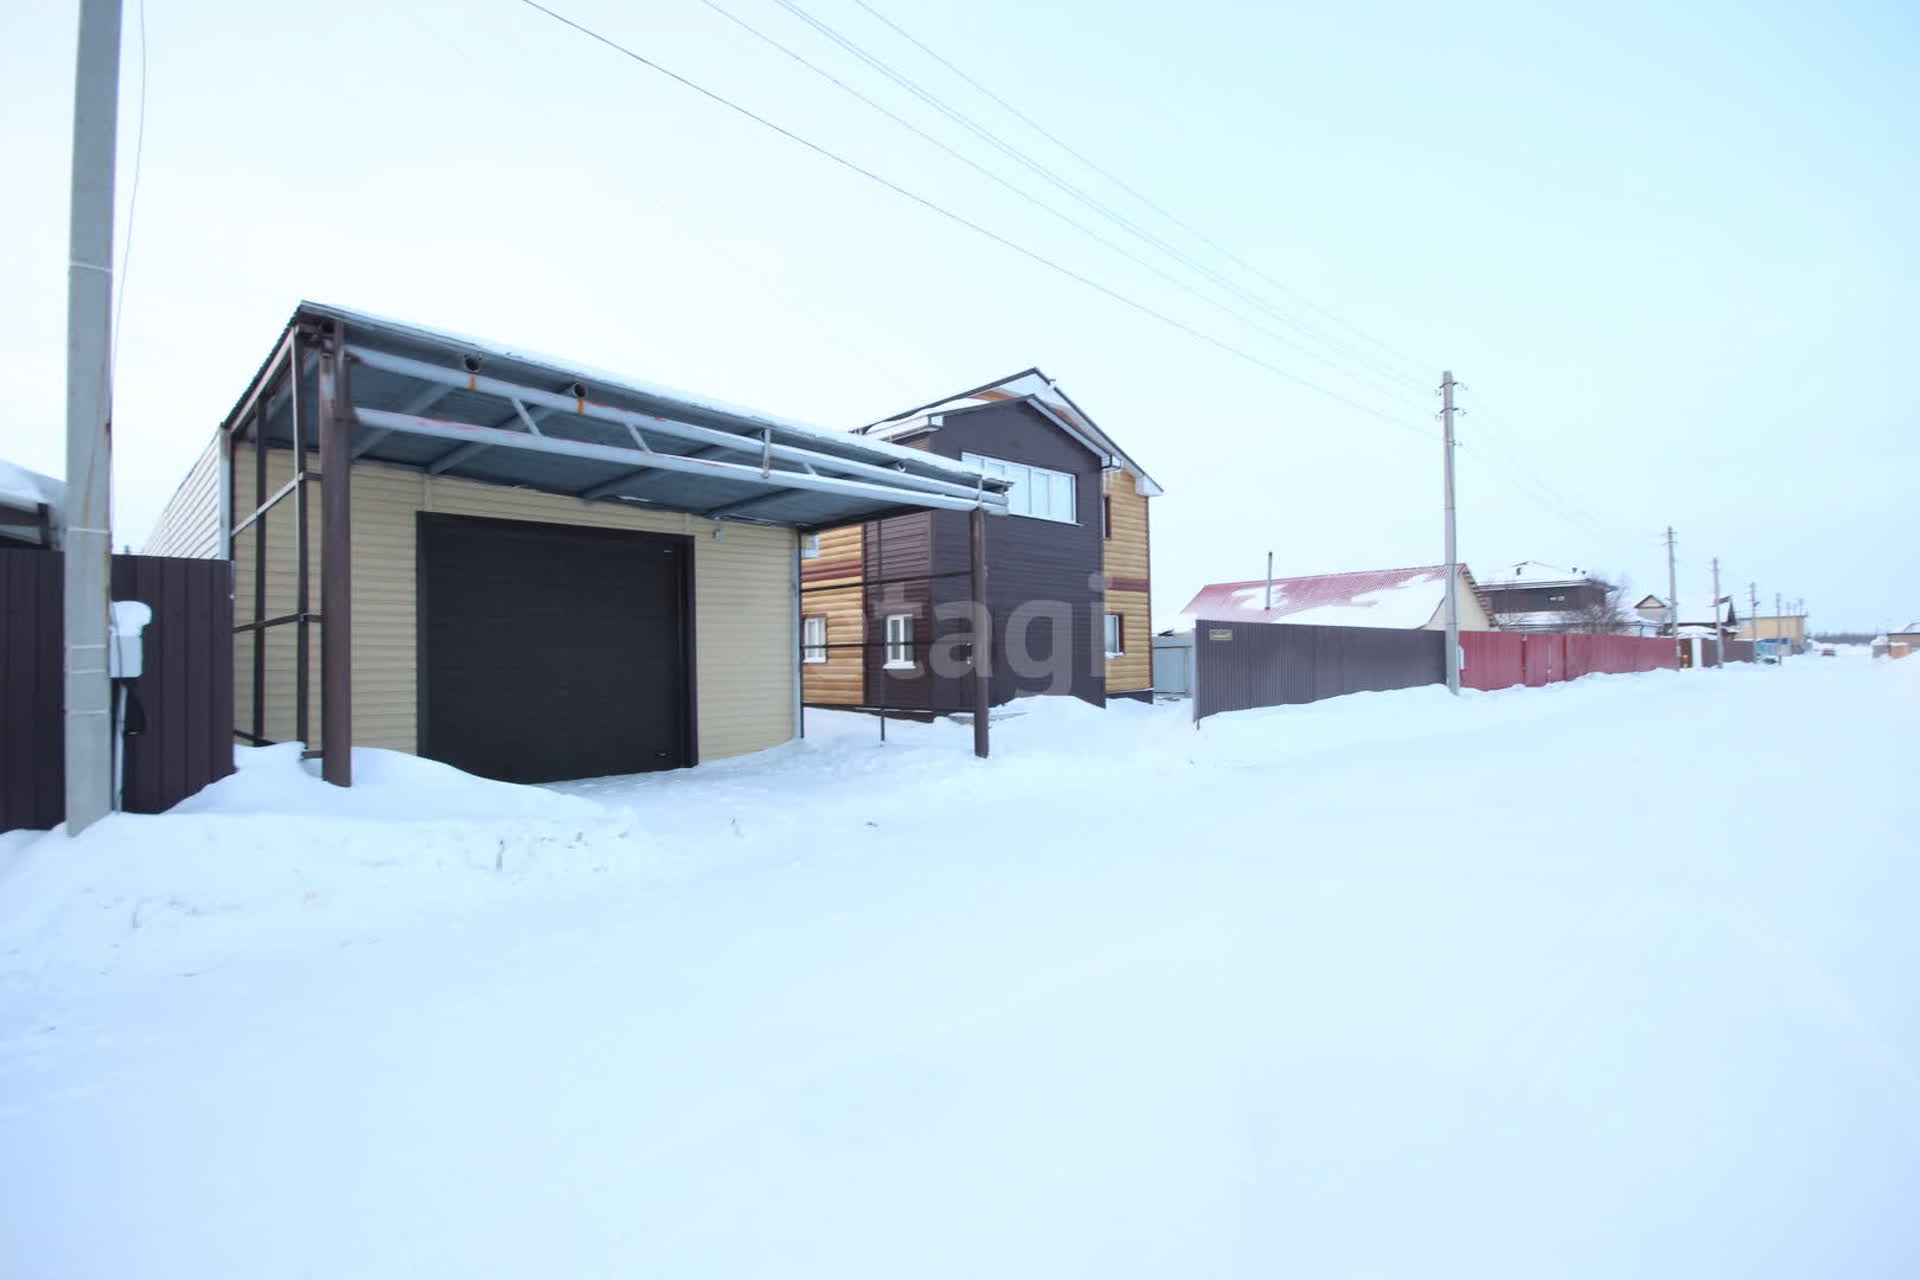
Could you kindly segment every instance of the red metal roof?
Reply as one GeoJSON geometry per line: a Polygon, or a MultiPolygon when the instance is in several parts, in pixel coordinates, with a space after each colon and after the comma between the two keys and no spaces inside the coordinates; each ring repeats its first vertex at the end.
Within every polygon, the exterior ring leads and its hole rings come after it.
{"type": "MultiPolygon", "coordinates": [[[[1264,608],[1266,579],[1211,584],[1202,588],[1183,610],[1184,619],[1356,626],[1417,629],[1432,620],[1444,597],[1445,565],[1273,579],[1273,608],[1264,608]]],[[[1474,590],[1471,578],[1462,565],[1463,590],[1474,590]]]]}

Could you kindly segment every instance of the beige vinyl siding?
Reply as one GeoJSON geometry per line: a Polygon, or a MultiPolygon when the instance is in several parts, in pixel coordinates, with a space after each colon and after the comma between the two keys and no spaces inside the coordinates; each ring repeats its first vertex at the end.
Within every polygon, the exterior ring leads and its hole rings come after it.
{"type": "MultiPolygon", "coordinates": [[[[441,477],[363,462],[352,472],[354,743],[409,752],[417,749],[417,512],[425,512],[690,535],[693,539],[695,705],[699,760],[714,760],[775,746],[794,736],[793,678],[796,653],[793,576],[796,535],[788,529],[722,522],[441,477]]],[[[292,598],[293,558],[291,513],[269,531],[269,590],[275,600],[292,598]]],[[[269,687],[269,738],[291,736],[291,677],[269,687]]],[[[251,543],[244,538],[236,542],[237,619],[251,617],[251,543]]],[[[251,703],[250,644],[243,635],[236,651],[237,700],[244,727],[251,703]]],[[[291,634],[270,644],[268,674],[291,670],[291,634]]],[[[269,490],[288,476],[289,453],[271,452],[269,490]]],[[[238,446],[242,492],[251,493],[251,449],[238,446]]],[[[318,627],[314,629],[313,697],[318,698],[318,627]]],[[[311,513],[317,558],[319,490],[316,485],[311,513]]],[[[313,576],[313,609],[319,610],[317,562],[313,576]]],[[[268,616],[292,610],[269,603],[268,616]]],[[[320,719],[315,711],[311,733],[317,739],[320,719]]]]}
{"type": "MultiPolygon", "coordinates": [[[[263,736],[275,742],[296,739],[297,627],[288,623],[265,632],[265,684],[263,736]]],[[[290,493],[262,519],[268,535],[263,618],[280,617],[297,612],[296,497],[290,493]]],[[[258,533],[251,527],[234,539],[234,620],[237,626],[255,619],[254,564],[258,533]]],[[[254,635],[239,631],[234,638],[236,728],[252,732],[254,635]]],[[[318,614],[320,607],[319,568],[320,494],[316,484],[309,493],[309,611],[318,614]]],[[[309,626],[309,740],[317,747],[320,734],[320,627],[309,626]]],[[[252,446],[236,445],[235,509],[245,512],[258,507],[252,446]]],[[[292,453],[287,450],[268,450],[266,492],[269,496],[292,477],[292,453]]],[[[217,499],[210,503],[218,523],[217,499]]]]}
{"type": "Polygon", "coordinates": [[[163,510],[143,549],[149,555],[194,558],[217,558],[221,549],[220,471],[221,459],[218,434],[202,452],[163,510]]]}
{"type": "MultiPolygon", "coordinates": [[[[1459,626],[1462,631],[1488,631],[1495,630],[1491,617],[1481,604],[1478,595],[1463,580],[1457,595],[1459,614],[1459,626]]],[[[1421,629],[1445,631],[1445,605],[1443,601],[1431,619],[1421,629]]]]}
{"type": "Polygon", "coordinates": [[[1139,491],[1137,478],[1122,469],[1105,472],[1102,491],[1110,513],[1112,535],[1103,541],[1103,567],[1106,577],[1105,612],[1123,614],[1124,655],[1106,660],[1106,688],[1110,694],[1151,688],[1151,592],[1116,586],[1114,582],[1148,582],[1150,574],[1149,498],[1139,491]]]}

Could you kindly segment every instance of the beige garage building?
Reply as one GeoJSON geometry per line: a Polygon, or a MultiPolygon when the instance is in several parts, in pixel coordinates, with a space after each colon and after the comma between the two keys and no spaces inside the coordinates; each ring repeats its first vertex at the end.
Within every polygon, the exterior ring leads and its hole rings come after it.
{"type": "Polygon", "coordinates": [[[272,352],[164,513],[147,549],[160,554],[231,557],[234,563],[236,735],[241,742],[306,742],[331,781],[351,781],[350,745],[416,752],[486,776],[529,782],[677,767],[767,748],[799,732],[799,540],[812,530],[929,508],[1004,512],[1004,484],[921,451],[780,419],[462,337],[310,303],[299,306],[272,352]]]}

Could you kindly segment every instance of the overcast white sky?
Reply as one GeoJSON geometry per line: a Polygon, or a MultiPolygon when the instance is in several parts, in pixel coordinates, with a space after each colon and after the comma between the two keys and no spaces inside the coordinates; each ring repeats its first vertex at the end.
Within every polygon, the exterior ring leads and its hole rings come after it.
{"type": "MultiPolygon", "coordinates": [[[[1586,11],[1527,3],[1150,4],[1121,0],[867,0],[1064,140],[1293,292],[1283,294],[1219,257],[998,109],[848,0],[795,1],[1133,220],[1270,300],[1263,332],[1103,247],[904,131],[694,0],[552,0],[561,11],[1084,275],[1389,418],[1386,422],[1183,334],[938,217],[510,0],[267,6],[224,0],[149,0],[144,157],[128,267],[116,415],[116,540],[135,546],[302,296],[514,342],[795,417],[849,427],[1037,363],[1166,486],[1153,512],[1155,609],[1174,614],[1202,581],[1258,576],[1270,548],[1282,573],[1389,567],[1442,558],[1436,382],[1443,366],[1464,381],[1460,491],[1463,556],[1481,577],[1522,558],[1626,573],[1637,590],[1665,590],[1662,527],[1679,530],[1683,592],[1704,593],[1715,554],[1729,584],[1806,597],[1817,627],[1870,627],[1920,615],[1916,509],[1920,454],[1910,382],[1920,344],[1919,9],[1909,3],[1621,3],[1586,11]]],[[[0,298],[0,456],[58,475],[63,469],[65,259],[74,6],[12,5],[0,41],[0,298]]],[[[1067,198],[892,85],[772,0],[715,0],[1053,205],[1067,198]]],[[[137,0],[127,12],[121,187],[123,242],[141,84],[137,0]]],[[[1204,291],[1210,286],[1107,223],[1102,232],[1204,291]]]]}

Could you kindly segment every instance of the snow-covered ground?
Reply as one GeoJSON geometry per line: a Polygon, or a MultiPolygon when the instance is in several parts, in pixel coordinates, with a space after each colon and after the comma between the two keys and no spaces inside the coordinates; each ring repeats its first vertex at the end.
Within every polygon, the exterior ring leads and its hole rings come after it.
{"type": "Polygon", "coordinates": [[[1909,1277],[1920,1273],[1920,806],[1913,787],[1920,661],[1878,665],[1852,655],[1769,667],[1614,677],[1451,700],[1431,688],[1185,723],[1182,709],[1049,703],[997,726],[993,761],[970,760],[963,727],[895,725],[881,748],[870,721],[816,716],[809,742],[687,773],[532,790],[481,784],[423,762],[369,754],[353,794],[328,790],[274,750],[169,817],[115,817],[82,836],[0,841],[0,1275],[28,1277],[1376,1277],[1909,1277]]]}

